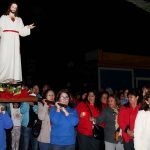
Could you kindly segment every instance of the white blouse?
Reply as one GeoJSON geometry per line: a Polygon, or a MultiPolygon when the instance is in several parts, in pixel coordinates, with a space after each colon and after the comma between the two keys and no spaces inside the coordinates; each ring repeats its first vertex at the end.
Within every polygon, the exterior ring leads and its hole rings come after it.
{"type": "Polygon", "coordinates": [[[142,110],[138,112],[135,122],[134,133],[134,144],[135,150],[150,150],[150,111],[146,111],[142,110]]]}

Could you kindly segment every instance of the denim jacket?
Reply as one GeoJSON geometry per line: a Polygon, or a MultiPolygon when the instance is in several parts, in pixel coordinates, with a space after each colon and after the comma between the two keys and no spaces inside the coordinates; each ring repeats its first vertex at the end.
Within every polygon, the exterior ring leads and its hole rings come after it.
{"type": "MultiPolygon", "coordinates": [[[[24,102],[21,104],[20,111],[22,115],[21,125],[25,127],[27,127],[29,122],[29,111],[30,107],[28,102],[24,102]]],[[[38,110],[38,106],[36,105],[33,106],[33,110],[36,114],[38,110]]]]}

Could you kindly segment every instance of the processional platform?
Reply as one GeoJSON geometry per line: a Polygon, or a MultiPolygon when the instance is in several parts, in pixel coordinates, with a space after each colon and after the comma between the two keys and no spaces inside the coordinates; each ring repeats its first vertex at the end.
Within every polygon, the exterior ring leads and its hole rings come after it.
{"type": "Polygon", "coordinates": [[[38,99],[33,93],[32,95],[32,91],[28,89],[23,89],[23,87],[14,85],[4,85],[0,84],[0,103],[9,102],[37,102],[38,100],[38,99]]]}

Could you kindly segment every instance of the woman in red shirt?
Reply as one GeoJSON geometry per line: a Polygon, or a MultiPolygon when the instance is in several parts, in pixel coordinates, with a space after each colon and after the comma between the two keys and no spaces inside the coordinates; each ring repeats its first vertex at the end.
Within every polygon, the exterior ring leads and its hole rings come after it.
{"type": "Polygon", "coordinates": [[[79,103],[76,109],[77,109],[79,117],[79,122],[77,128],[77,134],[78,144],[79,150],[100,150],[100,141],[95,139],[92,135],[93,135],[92,130],[92,122],[88,119],[91,117],[90,112],[91,109],[92,115],[94,117],[98,117],[100,114],[102,106],[101,105],[100,100],[99,102],[96,98],[96,95],[94,91],[89,91],[87,97],[87,101],[79,103]]]}
{"type": "Polygon", "coordinates": [[[134,90],[130,90],[128,94],[128,96],[129,102],[126,104],[122,106],[121,106],[118,116],[118,121],[119,125],[122,130],[122,134],[124,141],[124,150],[134,150],[134,144],[133,140],[134,136],[134,125],[136,117],[140,107],[139,100],[139,95],[138,91],[134,90]]]}

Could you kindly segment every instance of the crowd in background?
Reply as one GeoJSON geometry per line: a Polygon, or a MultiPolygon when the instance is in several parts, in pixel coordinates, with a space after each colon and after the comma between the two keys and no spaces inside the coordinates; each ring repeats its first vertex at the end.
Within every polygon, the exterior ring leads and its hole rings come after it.
{"type": "Polygon", "coordinates": [[[148,87],[144,86],[140,89],[125,89],[113,91],[111,88],[103,89],[97,91],[94,89],[85,88],[82,90],[73,92],[68,89],[61,89],[57,92],[52,89],[48,84],[44,84],[41,89],[37,84],[30,87],[23,84],[22,86],[28,90],[32,87],[32,91],[37,97],[39,102],[1,103],[0,106],[0,138],[3,140],[0,140],[0,150],[44,150],[115,150],[149,150],[150,146],[149,142],[150,138],[149,126],[150,122],[150,92],[148,87]],[[93,137],[93,130],[94,124],[98,125],[104,130],[104,139],[99,140],[93,137]],[[42,120],[42,125],[38,137],[36,137],[32,134],[33,126],[37,120],[42,120]],[[2,110],[3,106],[5,110],[2,110]]]}

